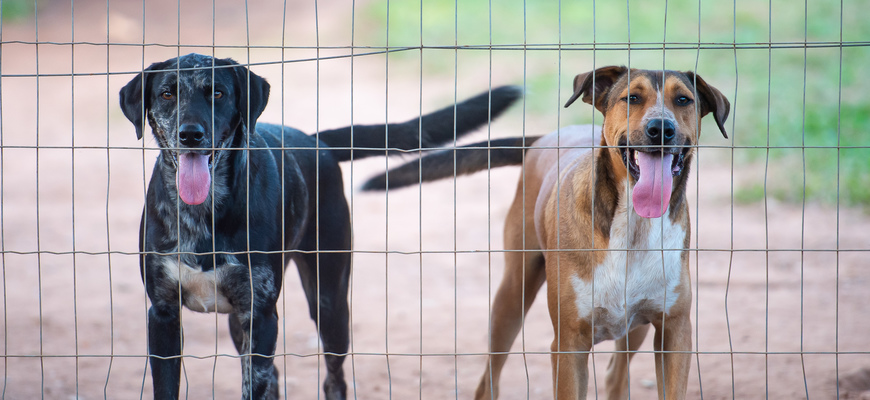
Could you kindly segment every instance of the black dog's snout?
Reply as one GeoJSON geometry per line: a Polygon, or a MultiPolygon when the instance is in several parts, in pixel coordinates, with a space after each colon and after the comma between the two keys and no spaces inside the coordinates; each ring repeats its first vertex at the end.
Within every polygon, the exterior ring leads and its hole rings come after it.
{"type": "Polygon", "coordinates": [[[179,141],[182,146],[193,147],[200,145],[205,137],[205,128],[199,124],[182,124],[179,128],[179,141]]]}
{"type": "Polygon", "coordinates": [[[666,144],[674,138],[675,134],[675,127],[673,121],[666,119],[651,119],[646,126],[646,135],[656,143],[662,142],[666,144]]]}

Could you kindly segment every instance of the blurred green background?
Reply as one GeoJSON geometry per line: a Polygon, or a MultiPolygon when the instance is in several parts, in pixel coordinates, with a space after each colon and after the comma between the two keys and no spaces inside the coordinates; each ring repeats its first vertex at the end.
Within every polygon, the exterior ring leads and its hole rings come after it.
{"type": "MultiPolygon", "coordinates": [[[[732,159],[736,169],[745,171],[733,194],[737,202],[755,202],[767,197],[790,202],[808,201],[855,206],[870,205],[870,107],[867,100],[870,82],[863,74],[870,63],[870,26],[864,18],[870,9],[870,0],[811,0],[804,2],[789,0],[756,1],[662,0],[600,1],[584,0],[444,0],[398,1],[376,0],[358,5],[354,16],[357,45],[427,47],[390,54],[390,65],[414,64],[422,76],[452,77],[458,71],[487,66],[492,84],[523,83],[527,89],[524,121],[552,121],[545,129],[554,129],[556,125],[593,122],[592,108],[575,106],[563,113],[560,105],[569,97],[573,75],[601,66],[619,64],[648,69],[662,68],[697,71],[710,83],[722,90],[732,102],[732,113],[727,124],[730,138],[726,143],[709,120],[705,123],[702,146],[735,146],[732,159]],[[469,49],[454,50],[455,44],[469,49]]],[[[529,123],[530,134],[541,134],[539,126],[529,123]]],[[[521,129],[504,135],[520,135],[521,129]]]]}
{"type": "Polygon", "coordinates": [[[31,14],[34,7],[34,1],[26,0],[2,0],[0,3],[0,13],[4,22],[9,21],[15,21],[31,14]]]}

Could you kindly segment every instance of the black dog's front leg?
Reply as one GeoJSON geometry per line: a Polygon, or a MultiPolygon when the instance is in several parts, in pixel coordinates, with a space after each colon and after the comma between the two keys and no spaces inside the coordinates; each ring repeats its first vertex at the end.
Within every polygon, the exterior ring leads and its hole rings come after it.
{"type": "Polygon", "coordinates": [[[153,304],[149,310],[147,327],[150,358],[150,364],[152,369],[153,391],[155,400],[169,399],[174,400],[178,398],[179,392],[180,370],[181,362],[180,358],[182,342],[178,307],[159,307],[153,304]]]}
{"type": "Polygon", "coordinates": [[[279,392],[277,370],[274,366],[273,358],[278,332],[278,318],[276,310],[273,306],[270,311],[255,310],[252,318],[250,311],[231,314],[229,318],[230,330],[234,343],[241,357],[242,372],[243,378],[242,399],[279,399],[279,392]]]}

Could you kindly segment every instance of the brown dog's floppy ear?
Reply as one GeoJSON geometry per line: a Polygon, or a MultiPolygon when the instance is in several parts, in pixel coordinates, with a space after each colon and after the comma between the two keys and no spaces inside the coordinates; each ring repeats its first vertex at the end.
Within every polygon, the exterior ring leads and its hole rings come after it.
{"type": "Polygon", "coordinates": [[[245,67],[240,65],[231,59],[222,59],[229,65],[236,65],[233,69],[237,91],[237,96],[236,100],[242,121],[248,129],[252,129],[256,126],[256,121],[264,110],[268,101],[270,89],[269,83],[263,78],[250,71],[245,67]]]}
{"type": "Polygon", "coordinates": [[[604,101],[607,93],[611,87],[619,78],[623,74],[628,70],[623,66],[607,66],[585,73],[576,75],[574,81],[574,93],[564,106],[566,108],[582,96],[583,101],[594,106],[603,113],[605,112],[604,101]],[[593,105],[593,96],[595,101],[593,105]]]}
{"type": "Polygon", "coordinates": [[[146,114],[150,107],[150,96],[149,98],[150,86],[149,71],[163,70],[166,65],[166,61],[152,64],[142,72],[138,74],[120,90],[120,106],[125,116],[129,119],[136,129],[137,138],[142,140],[143,134],[143,110],[146,114]]]}
{"type": "Polygon", "coordinates": [[[715,120],[723,136],[728,139],[724,124],[730,112],[730,104],[726,97],[716,88],[707,84],[700,76],[688,70],[685,74],[689,80],[695,84],[696,91],[701,99],[701,117],[712,112],[715,120]]]}

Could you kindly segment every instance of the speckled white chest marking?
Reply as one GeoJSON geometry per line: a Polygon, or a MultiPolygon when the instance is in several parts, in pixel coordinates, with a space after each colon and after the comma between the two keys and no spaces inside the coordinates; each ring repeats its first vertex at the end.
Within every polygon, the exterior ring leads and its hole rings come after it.
{"type": "Polygon", "coordinates": [[[179,264],[177,260],[167,256],[163,261],[163,269],[174,286],[180,282],[182,290],[182,300],[184,305],[191,310],[199,312],[210,312],[229,313],[233,312],[232,304],[224,295],[221,290],[221,280],[227,268],[231,268],[232,264],[210,270],[204,271],[197,266],[191,266],[183,262],[179,264]]]}
{"type": "MultiPolygon", "coordinates": [[[[682,226],[672,223],[667,214],[658,219],[643,219],[634,213],[625,200],[621,200],[613,219],[608,252],[603,262],[595,267],[592,282],[584,281],[575,275],[571,278],[576,297],[578,317],[594,323],[594,342],[622,338],[631,328],[646,322],[645,315],[671,310],[678,297],[675,290],[680,282],[681,266],[681,254],[686,232],[682,226]],[[648,234],[634,232],[640,229],[646,230],[648,234]]],[[[631,198],[622,195],[622,199],[631,198]]]]}

